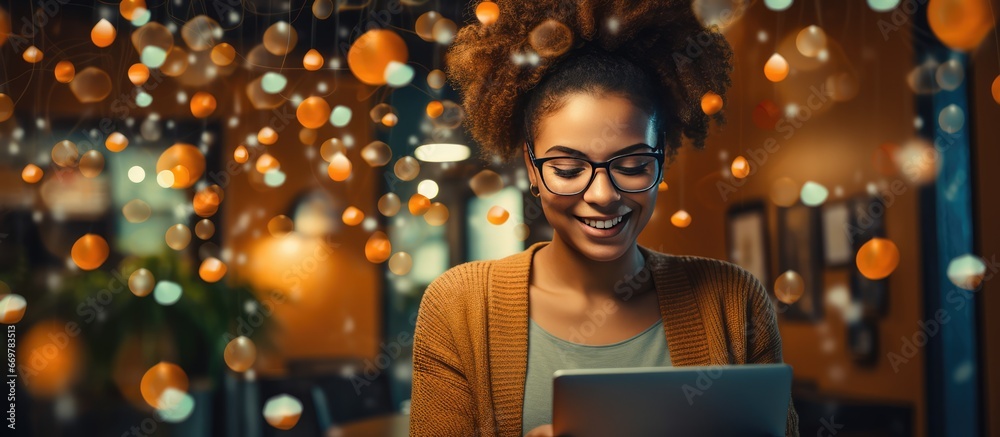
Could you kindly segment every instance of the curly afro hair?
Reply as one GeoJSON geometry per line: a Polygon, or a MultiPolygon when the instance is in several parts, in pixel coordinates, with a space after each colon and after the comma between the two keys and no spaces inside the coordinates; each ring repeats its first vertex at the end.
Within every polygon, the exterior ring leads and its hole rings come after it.
{"type": "Polygon", "coordinates": [[[611,93],[623,96],[651,115],[655,114],[668,156],[673,157],[685,137],[697,148],[703,148],[711,117],[718,123],[724,122],[721,112],[708,117],[701,108],[701,97],[710,91],[723,97],[731,84],[732,50],[725,38],[714,29],[706,29],[694,15],[689,0],[496,0],[501,12],[497,21],[489,25],[471,23],[460,29],[446,55],[446,73],[451,84],[460,94],[466,115],[465,126],[484,152],[508,161],[518,156],[526,134],[537,135],[538,120],[560,108],[566,96],[581,92],[597,95],[611,93]],[[570,30],[560,41],[567,50],[534,50],[530,41],[532,30],[549,20],[557,20],[570,30]]]}

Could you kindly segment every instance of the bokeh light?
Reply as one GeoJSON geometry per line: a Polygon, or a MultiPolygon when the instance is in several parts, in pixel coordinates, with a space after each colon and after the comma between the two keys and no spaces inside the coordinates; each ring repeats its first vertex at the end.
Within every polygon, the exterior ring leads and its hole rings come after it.
{"type": "Polygon", "coordinates": [[[140,199],[132,199],[123,206],[122,212],[127,221],[131,223],[141,223],[147,221],[152,214],[152,210],[148,203],[140,199]]]}
{"type": "Polygon", "coordinates": [[[265,32],[263,36],[263,44],[266,50],[270,53],[277,56],[282,56],[287,54],[293,50],[298,40],[298,36],[296,30],[287,21],[280,21],[271,25],[265,32]]]}
{"type": "Polygon", "coordinates": [[[316,71],[323,67],[325,61],[322,55],[315,49],[311,49],[303,56],[303,67],[308,71],[316,71]]]}
{"type": "Polygon", "coordinates": [[[337,105],[332,111],[330,117],[330,123],[335,127],[344,127],[348,125],[351,119],[352,115],[352,111],[349,107],[342,105],[337,105]]]}
{"type": "Polygon", "coordinates": [[[405,156],[396,161],[394,168],[394,174],[401,180],[406,181],[410,181],[416,178],[420,171],[420,164],[413,156],[405,156]]]}
{"type": "Polygon", "coordinates": [[[351,175],[353,167],[351,161],[347,158],[345,154],[339,152],[334,154],[328,167],[328,176],[333,180],[338,182],[347,180],[351,175]]]}
{"type": "Polygon", "coordinates": [[[363,148],[361,152],[361,156],[371,167],[379,167],[384,166],[391,160],[392,154],[391,148],[385,142],[379,141],[373,141],[363,148]]]}
{"type": "Polygon", "coordinates": [[[154,408],[161,408],[161,396],[165,390],[170,388],[184,392],[187,391],[189,383],[187,375],[180,367],[175,364],[168,362],[160,362],[147,370],[141,379],[140,390],[143,398],[148,404],[154,408]]]}
{"type": "Polygon", "coordinates": [[[977,290],[982,283],[986,274],[986,266],[981,257],[970,254],[966,254],[955,258],[950,261],[947,270],[947,276],[954,285],[965,290],[977,290]]]}
{"type": "Polygon", "coordinates": [[[939,125],[943,131],[953,134],[961,130],[965,122],[965,115],[963,110],[958,106],[954,104],[950,104],[940,111],[938,118],[939,125]]]}
{"type": "Polygon", "coordinates": [[[251,368],[256,360],[257,352],[256,346],[250,338],[241,335],[231,340],[226,346],[224,350],[224,360],[229,368],[236,372],[243,372],[251,368]]]}
{"type": "Polygon", "coordinates": [[[496,22],[499,18],[500,14],[500,10],[498,5],[491,1],[482,1],[477,5],[475,13],[478,19],[484,26],[488,26],[496,22]]]}
{"type": "Polygon", "coordinates": [[[378,202],[378,208],[381,214],[387,217],[395,216],[401,208],[401,199],[394,193],[389,192],[381,196],[378,202]]]}
{"type": "Polygon", "coordinates": [[[478,198],[486,198],[502,190],[504,186],[501,176],[497,173],[489,169],[485,169],[480,171],[470,179],[469,186],[478,198]]]}
{"type": "Polygon", "coordinates": [[[828,197],[829,191],[824,185],[812,181],[808,181],[803,184],[800,193],[800,197],[803,204],[813,207],[818,206],[824,203],[828,197]]]}
{"type": "Polygon", "coordinates": [[[777,53],[774,53],[765,64],[764,69],[765,77],[772,82],[781,82],[789,75],[789,65],[786,59],[781,55],[777,53]]]}
{"type": "Polygon", "coordinates": [[[195,93],[190,100],[190,109],[192,114],[197,118],[207,118],[216,110],[217,104],[215,97],[209,93],[201,91],[195,93]]]}
{"type": "Polygon", "coordinates": [[[439,69],[435,69],[428,73],[427,80],[428,86],[434,89],[442,89],[446,82],[446,77],[444,72],[439,69]]]}
{"type": "Polygon", "coordinates": [[[231,45],[227,43],[220,43],[212,48],[210,56],[211,61],[218,66],[223,67],[230,65],[235,59],[236,55],[235,48],[231,45]]]}
{"type": "Polygon", "coordinates": [[[176,224],[169,227],[165,234],[165,241],[168,247],[174,250],[179,251],[185,249],[191,241],[191,233],[189,228],[183,224],[176,224]]]}
{"type": "Polygon", "coordinates": [[[88,178],[94,178],[101,174],[105,165],[105,160],[102,154],[96,150],[89,150],[83,154],[79,162],[79,169],[82,175],[88,178]]]}
{"type": "Polygon", "coordinates": [[[365,255],[369,262],[376,263],[381,263],[387,260],[391,254],[391,244],[387,235],[381,231],[375,231],[368,239],[365,246],[365,255]]]}
{"type": "Polygon", "coordinates": [[[80,155],[77,148],[76,144],[68,140],[63,140],[56,143],[51,150],[51,158],[54,163],[62,167],[77,167],[80,155]]]}
{"type": "Polygon", "coordinates": [[[412,257],[407,252],[397,252],[390,257],[388,265],[389,265],[389,270],[393,273],[400,276],[406,275],[412,269],[413,263],[412,257]]]}
{"type": "Polygon", "coordinates": [[[352,45],[348,52],[347,61],[351,72],[361,81],[370,85],[382,85],[386,83],[385,72],[390,62],[407,63],[409,53],[406,45],[402,38],[393,31],[384,29],[373,29],[360,36],[352,45]]]}
{"type": "Polygon", "coordinates": [[[930,0],[927,4],[927,17],[930,28],[942,43],[956,50],[970,51],[978,47],[984,38],[993,30],[995,18],[988,0],[930,0]]]}
{"type": "Polygon", "coordinates": [[[736,178],[740,179],[744,178],[748,176],[750,172],[750,164],[748,160],[741,155],[735,158],[731,164],[730,168],[732,175],[736,178]]]}
{"type": "Polygon", "coordinates": [[[431,203],[427,197],[418,193],[411,196],[408,202],[408,209],[411,215],[418,216],[425,214],[430,207],[431,203]]]}
{"type": "Polygon", "coordinates": [[[488,210],[487,215],[487,219],[489,223],[496,225],[501,225],[505,223],[508,219],[510,215],[508,211],[504,208],[498,205],[494,205],[488,210]]]}
{"type": "Polygon", "coordinates": [[[361,224],[364,219],[365,215],[363,211],[358,208],[353,206],[349,206],[349,207],[345,209],[342,215],[342,220],[346,225],[351,226],[355,226],[361,224]]]}
{"type": "Polygon", "coordinates": [[[139,268],[130,275],[128,281],[128,287],[133,294],[138,297],[144,297],[150,294],[153,290],[156,283],[153,274],[148,270],[144,268],[139,268]]]}
{"type": "Polygon", "coordinates": [[[765,6],[769,9],[773,11],[783,11],[789,8],[792,4],[794,0],[765,0],[765,6]]]}
{"type": "Polygon", "coordinates": [[[94,270],[101,266],[108,258],[110,249],[106,240],[102,237],[98,235],[88,233],[79,238],[72,246],[71,256],[75,264],[82,270],[94,270]]]}
{"type": "Polygon", "coordinates": [[[158,304],[165,306],[169,306],[174,304],[179,301],[183,294],[183,288],[178,284],[171,281],[158,281],[154,287],[153,293],[154,299],[158,304]]]}
{"type": "Polygon", "coordinates": [[[676,227],[681,228],[685,228],[689,226],[692,220],[691,215],[686,211],[682,209],[677,211],[672,215],[670,219],[671,223],[676,227]]]}
{"type": "Polygon", "coordinates": [[[559,21],[554,19],[547,19],[532,29],[528,36],[528,41],[530,45],[539,56],[546,57],[555,57],[563,54],[570,49],[573,43],[573,36],[572,32],[566,25],[559,21]]]}
{"type": "Polygon", "coordinates": [[[892,10],[896,8],[899,4],[901,0],[867,0],[869,7],[873,10],[877,12],[887,12],[892,10]]]}
{"type": "Polygon", "coordinates": [[[23,297],[17,294],[11,293],[3,296],[0,300],[0,324],[5,324],[9,325],[18,323],[22,319],[27,307],[27,302],[23,297]]]}
{"type": "Polygon", "coordinates": [[[701,104],[702,111],[707,115],[712,115],[720,111],[723,106],[723,100],[717,93],[710,91],[702,95],[701,104]]]}
{"type": "Polygon", "coordinates": [[[334,7],[333,0],[315,0],[312,5],[311,9],[314,16],[320,20],[324,20],[330,17],[334,11],[334,7]]]}
{"type": "Polygon", "coordinates": [[[431,226],[440,226],[446,223],[450,215],[449,210],[446,205],[440,202],[434,202],[428,207],[427,211],[423,215],[424,220],[431,226]]]}
{"type": "Polygon", "coordinates": [[[91,40],[96,46],[102,48],[110,46],[116,38],[117,32],[113,25],[106,19],[102,18],[92,29],[91,34],[91,40]]]}
{"type": "Polygon", "coordinates": [[[268,424],[275,428],[283,430],[288,430],[294,427],[297,423],[302,413],[302,403],[297,399],[287,394],[283,394],[268,399],[265,404],[262,413],[268,424]]]}
{"type": "Polygon", "coordinates": [[[288,234],[294,230],[294,223],[287,215],[278,215],[269,220],[267,227],[270,234],[275,237],[282,237],[288,234]]]}
{"type": "Polygon", "coordinates": [[[862,245],[858,251],[856,257],[856,264],[859,270],[866,278],[874,280],[882,279],[889,276],[898,266],[900,258],[900,253],[895,243],[888,239],[875,237],[871,239],[862,245]]]}
{"type": "Polygon", "coordinates": [[[128,146],[129,142],[127,138],[122,133],[118,132],[112,132],[105,141],[105,145],[108,150],[112,152],[117,153],[122,151],[128,146]]]}
{"type": "Polygon", "coordinates": [[[39,182],[42,178],[44,174],[43,170],[35,164],[27,164],[23,169],[21,175],[22,179],[27,183],[33,184],[39,182]]]}
{"type": "Polygon", "coordinates": [[[95,67],[87,67],[76,74],[70,85],[71,90],[79,102],[84,103],[91,103],[103,101],[112,92],[112,83],[111,79],[105,71],[95,67]]]}
{"type": "Polygon", "coordinates": [[[4,93],[0,93],[0,122],[10,119],[14,112],[14,104],[12,100],[8,95],[4,93]]]}
{"type": "Polygon", "coordinates": [[[72,62],[66,60],[58,62],[54,69],[54,75],[57,81],[61,83],[70,83],[74,79],[76,72],[75,67],[72,62]]]}
{"type": "Polygon", "coordinates": [[[429,199],[433,199],[438,195],[439,191],[439,185],[433,180],[427,179],[420,182],[417,187],[417,192],[423,195],[429,199]]]}
{"type": "Polygon", "coordinates": [[[197,222],[195,226],[195,234],[199,239],[206,240],[210,239],[215,233],[215,226],[213,222],[206,218],[197,222]]]}
{"type": "Polygon", "coordinates": [[[304,127],[316,129],[327,123],[331,113],[331,109],[328,103],[321,97],[313,96],[306,99],[300,104],[296,110],[296,116],[298,120],[304,127]]]}
{"type": "Polygon", "coordinates": [[[164,171],[169,171],[173,174],[172,182],[168,187],[177,188],[189,188],[200,178],[205,169],[205,157],[198,148],[189,144],[177,143],[165,150],[158,159],[156,165],[156,170],[158,175],[164,171]]]}
{"type": "Polygon", "coordinates": [[[226,273],[228,269],[225,263],[217,258],[209,257],[203,261],[199,268],[199,277],[206,282],[210,283],[219,282],[226,273]]]}
{"type": "Polygon", "coordinates": [[[797,50],[804,56],[812,58],[818,56],[827,46],[827,38],[823,29],[815,25],[811,25],[801,30],[797,35],[795,42],[797,50]]]}
{"type": "Polygon", "coordinates": [[[789,305],[793,304],[800,299],[804,292],[804,281],[800,274],[792,270],[788,270],[779,276],[776,280],[774,285],[775,295],[779,301],[789,305]]]}

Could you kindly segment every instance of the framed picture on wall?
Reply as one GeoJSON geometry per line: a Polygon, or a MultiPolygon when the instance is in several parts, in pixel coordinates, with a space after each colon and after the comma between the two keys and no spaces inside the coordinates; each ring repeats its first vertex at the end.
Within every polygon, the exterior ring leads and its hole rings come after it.
{"type": "Polygon", "coordinates": [[[822,208],[822,217],[824,256],[825,266],[839,268],[852,265],[854,253],[851,236],[853,221],[851,201],[840,201],[838,202],[826,202],[822,208]]]}
{"type": "MultiPolygon", "coordinates": [[[[877,237],[885,237],[886,233],[884,223],[885,205],[877,198],[865,195],[851,199],[852,219],[850,236],[852,245],[852,254],[856,254],[860,247],[872,238],[877,237]]],[[[861,303],[864,315],[882,317],[888,314],[888,278],[879,280],[872,280],[865,277],[859,272],[856,266],[852,266],[852,277],[851,286],[853,299],[861,303]]]]}
{"type": "Polygon", "coordinates": [[[847,339],[849,351],[853,361],[860,366],[867,367],[872,367],[877,364],[879,355],[879,333],[877,320],[865,317],[848,325],[847,339]]]}
{"type": "Polygon", "coordinates": [[[763,201],[755,201],[730,208],[727,212],[727,254],[730,261],[742,267],[758,278],[767,290],[772,290],[769,265],[767,209],[763,201]]]}
{"type": "Polygon", "coordinates": [[[778,249],[779,275],[791,269],[801,276],[804,290],[800,298],[783,311],[785,317],[790,320],[819,321],[823,316],[823,241],[819,208],[799,204],[791,207],[778,209],[778,249]]]}

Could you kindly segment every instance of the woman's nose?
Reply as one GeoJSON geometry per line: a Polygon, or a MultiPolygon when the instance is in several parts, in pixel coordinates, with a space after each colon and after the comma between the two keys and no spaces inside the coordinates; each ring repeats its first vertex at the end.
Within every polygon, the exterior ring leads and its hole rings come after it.
{"type": "Polygon", "coordinates": [[[597,169],[594,180],[584,193],[584,201],[600,205],[607,205],[619,200],[621,196],[610,179],[610,176],[606,169],[597,169]]]}

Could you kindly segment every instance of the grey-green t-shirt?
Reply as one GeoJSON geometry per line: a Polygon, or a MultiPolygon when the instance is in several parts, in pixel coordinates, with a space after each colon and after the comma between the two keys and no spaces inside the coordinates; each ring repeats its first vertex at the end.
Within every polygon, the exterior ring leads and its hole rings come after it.
{"type": "Polygon", "coordinates": [[[522,435],[535,428],[552,422],[553,374],[557,370],[568,369],[643,367],[663,367],[671,365],[669,353],[664,332],[662,319],[634,337],[613,344],[596,346],[579,344],[561,339],[547,332],[529,318],[528,364],[526,376],[522,426],[522,435]]]}

